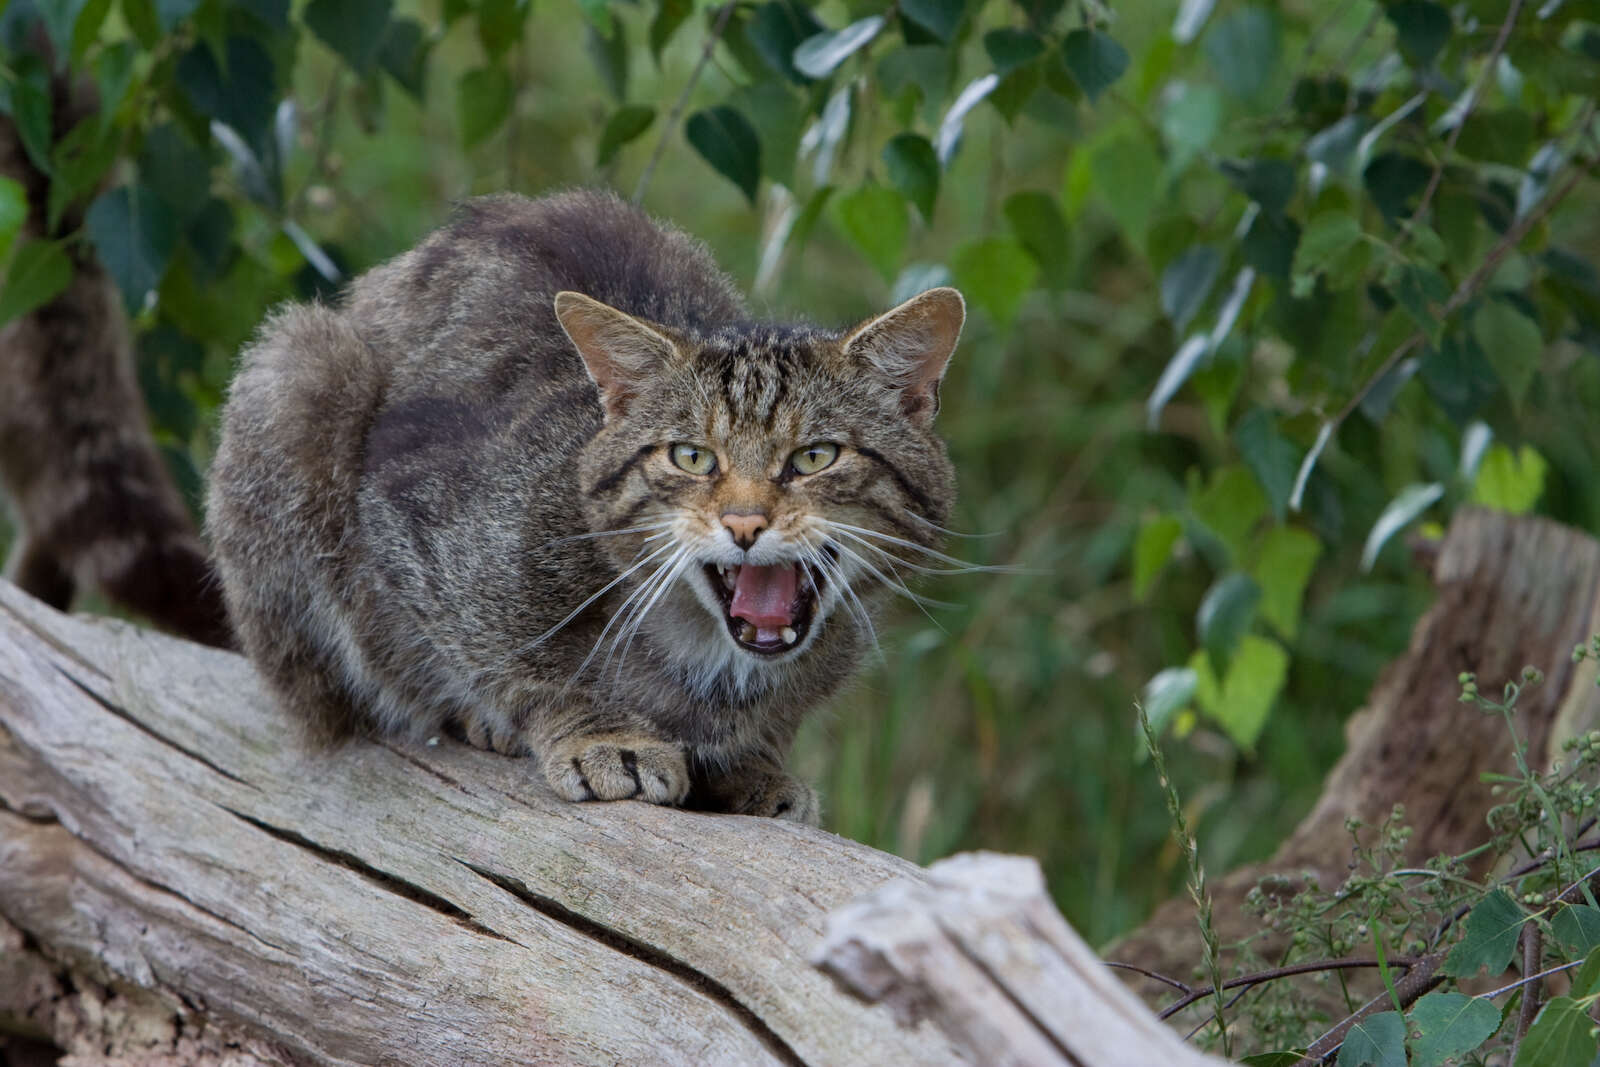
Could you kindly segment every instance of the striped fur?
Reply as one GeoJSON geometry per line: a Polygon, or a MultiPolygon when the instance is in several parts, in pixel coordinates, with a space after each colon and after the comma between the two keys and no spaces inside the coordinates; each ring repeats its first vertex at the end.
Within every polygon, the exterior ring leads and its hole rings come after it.
{"type": "MultiPolygon", "coordinates": [[[[948,328],[917,374],[884,371],[894,349],[875,335],[749,321],[737,293],[701,244],[603,193],[574,192],[537,200],[502,195],[473,201],[417,248],[357,279],[339,307],[291,306],[276,313],[244,355],[224,415],[221,445],[212,469],[208,520],[230,608],[246,647],[279,697],[325,739],[360,733],[424,735],[453,727],[481,746],[536,756],[547,780],[567,799],[632,797],[816,821],[816,795],[781,769],[799,721],[849,676],[869,642],[870,612],[883,590],[860,572],[849,595],[827,582],[805,641],[779,657],[758,657],[735,644],[704,565],[789,561],[829,538],[823,519],[878,530],[927,546],[953,500],[953,471],[930,425],[938,375],[956,337],[948,328]],[[841,443],[841,457],[827,472],[799,478],[785,467],[792,450],[817,440],[841,443]],[[724,460],[717,477],[693,477],[671,462],[675,441],[713,447],[724,460]],[[760,508],[771,523],[747,554],[734,544],[719,515],[760,508]],[[570,308],[582,305],[620,325],[580,355],[563,324],[585,337],[570,308]]],[[[947,290],[933,304],[959,329],[959,299],[947,290]]]]}

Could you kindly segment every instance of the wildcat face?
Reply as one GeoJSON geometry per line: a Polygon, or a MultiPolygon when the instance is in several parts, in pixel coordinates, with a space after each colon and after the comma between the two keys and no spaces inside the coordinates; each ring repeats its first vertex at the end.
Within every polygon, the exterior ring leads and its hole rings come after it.
{"type": "Polygon", "coordinates": [[[686,338],[594,303],[558,299],[558,312],[603,391],[606,425],[582,455],[581,469],[589,523],[594,532],[629,531],[601,539],[629,588],[618,635],[638,630],[656,612],[654,631],[680,626],[703,661],[739,657],[746,671],[756,663],[779,664],[802,654],[828,626],[852,624],[870,637],[869,603],[883,589],[901,584],[895,565],[906,550],[930,544],[953,496],[953,474],[942,443],[931,432],[938,379],[959,329],[962,306],[952,290],[935,290],[848,334],[790,327],[686,338]],[[691,600],[710,626],[685,625],[680,612],[691,600]],[[598,341],[587,335],[581,315],[606,316],[598,341]]]}

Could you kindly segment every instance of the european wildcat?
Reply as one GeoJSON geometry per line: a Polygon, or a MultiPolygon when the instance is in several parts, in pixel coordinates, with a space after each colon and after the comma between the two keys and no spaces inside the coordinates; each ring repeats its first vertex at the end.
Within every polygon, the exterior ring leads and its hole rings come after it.
{"type": "Polygon", "coordinates": [[[932,426],[941,376],[963,325],[964,303],[954,289],[934,289],[847,333],[749,321],[734,288],[701,244],[604,193],[571,192],[536,201],[506,194],[474,200],[420,246],[357,279],[339,309],[302,305],[277,312],[244,356],[224,413],[222,441],[212,469],[208,519],[230,610],[245,646],[280,699],[326,737],[359,732],[426,734],[453,721],[478,746],[536,755],[553,789],[567,800],[639,798],[816,822],[816,795],[782,768],[800,718],[848,677],[868,639],[870,607],[894,572],[887,548],[929,546],[953,499],[953,470],[932,426]]]}
{"type": "MultiPolygon", "coordinates": [[[[19,532],[6,566],[6,576],[32,595],[64,611],[80,588],[98,587],[107,598],[193,640],[229,648],[233,639],[209,561],[182,497],[160,455],[146,419],[121,298],[86,242],[72,245],[73,276],[64,292],[0,329],[0,476],[19,532]]],[[[72,233],[82,225],[82,205],[71,206],[52,233],[47,229],[46,204],[51,181],[27,155],[12,118],[0,114],[0,174],[23,185],[30,209],[19,242],[72,233]]],[[[53,143],[98,108],[92,84],[61,74],[52,79],[53,143]]],[[[39,50],[48,58],[48,41],[39,36],[39,50]]]]}

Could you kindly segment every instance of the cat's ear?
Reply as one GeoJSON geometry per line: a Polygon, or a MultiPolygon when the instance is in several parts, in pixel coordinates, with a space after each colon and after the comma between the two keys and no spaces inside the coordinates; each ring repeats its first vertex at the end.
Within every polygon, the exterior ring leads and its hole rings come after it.
{"type": "Polygon", "coordinates": [[[607,418],[624,415],[630,401],[638,394],[641,381],[677,354],[673,342],[655,326],[577,292],[564,290],[554,297],[554,309],[561,326],[578,351],[589,373],[599,388],[607,418]]]}
{"type": "Polygon", "coordinates": [[[844,340],[844,354],[867,361],[902,391],[902,406],[907,415],[924,423],[931,422],[939,407],[939,383],[959,339],[965,316],[965,302],[955,288],[943,287],[928,290],[854,329],[844,340]]]}

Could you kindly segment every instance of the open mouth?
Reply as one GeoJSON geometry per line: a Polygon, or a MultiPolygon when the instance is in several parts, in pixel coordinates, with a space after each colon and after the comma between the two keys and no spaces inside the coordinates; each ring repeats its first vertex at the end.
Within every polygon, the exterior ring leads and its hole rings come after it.
{"type": "Polygon", "coordinates": [[[794,648],[802,642],[814,620],[822,577],[798,562],[764,566],[708,564],[703,568],[712,588],[719,596],[730,635],[739,646],[756,654],[777,655],[794,648]]]}

